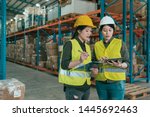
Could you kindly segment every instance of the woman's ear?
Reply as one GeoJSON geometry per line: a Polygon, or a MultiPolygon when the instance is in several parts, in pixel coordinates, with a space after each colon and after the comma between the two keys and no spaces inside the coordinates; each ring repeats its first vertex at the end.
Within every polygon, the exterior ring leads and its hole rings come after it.
{"type": "Polygon", "coordinates": [[[79,35],[81,32],[80,30],[77,31],[79,35]]]}

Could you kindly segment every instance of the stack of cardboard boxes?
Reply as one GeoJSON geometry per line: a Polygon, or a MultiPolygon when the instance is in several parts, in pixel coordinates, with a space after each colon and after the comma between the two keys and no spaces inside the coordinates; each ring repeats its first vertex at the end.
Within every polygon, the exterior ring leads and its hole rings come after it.
{"type": "Polygon", "coordinates": [[[53,43],[50,42],[46,43],[47,59],[46,64],[46,68],[53,69],[53,70],[57,70],[58,68],[58,44],[57,43],[53,43]]]}

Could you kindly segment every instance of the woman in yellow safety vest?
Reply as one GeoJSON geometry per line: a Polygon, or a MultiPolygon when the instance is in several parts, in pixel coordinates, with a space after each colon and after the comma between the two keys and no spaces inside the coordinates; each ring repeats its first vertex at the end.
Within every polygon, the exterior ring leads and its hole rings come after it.
{"type": "Polygon", "coordinates": [[[97,69],[96,67],[93,73],[95,75],[96,81],[96,87],[99,98],[99,99],[106,100],[120,100],[124,99],[125,86],[124,85],[126,77],[126,68],[128,67],[129,63],[128,64],[129,56],[128,51],[126,46],[121,39],[115,38],[113,36],[115,29],[115,23],[113,19],[109,16],[106,16],[102,18],[100,22],[99,29],[102,33],[104,39],[99,41],[95,43],[94,50],[93,60],[95,61],[99,61],[99,59],[102,63],[102,65],[97,69]],[[120,60],[115,58],[123,58],[120,60]],[[114,60],[109,60],[109,59],[113,59],[114,60]]]}
{"type": "Polygon", "coordinates": [[[66,42],[64,46],[63,47],[60,69],[59,74],[59,82],[63,84],[64,84],[64,88],[65,94],[67,100],[85,100],[89,99],[90,91],[90,87],[91,83],[90,78],[90,72],[83,69],[82,71],[80,68],[80,70],[77,68],[83,65],[87,64],[91,62],[91,51],[89,45],[86,44],[87,40],[88,42],[92,33],[92,28],[95,28],[92,21],[90,17],[86,15],[81,15],[83,16],[78,17],[74,25],[74,26],[76,29],[76,30],[73,37],[70,41],[66,42]]]}

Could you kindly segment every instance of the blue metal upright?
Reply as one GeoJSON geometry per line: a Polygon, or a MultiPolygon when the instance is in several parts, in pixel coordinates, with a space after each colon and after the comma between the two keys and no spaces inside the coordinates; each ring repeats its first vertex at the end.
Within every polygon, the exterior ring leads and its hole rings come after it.
{"type": "Polygon", "coordinates": [[[123,0],[123,11],[122,9],[123,13],[123,20],[122,18],[123,24],[123,31],[122,29],[123,36],[123,40],[126,44],[126,4],[127,4],[125,0],[123,0]]]}
{"type": "MultiPolygon", "coordinates": [[[[62,43],[61,42],[62,35],[61,28],[61,24],[60,20],[61,14],[61,5],[59,1],[58,2],[58,17],[59,21],[58,28],[58,50],[59,52],[59,47],[62,43]]],[[[58,53],[58,69],[60,65],[60,53],[58,53]]]]}
{"type": "Polygon", "coordinates": [[[130,0],[130,18],[129,25],[130,23],[129,34],[130,32],[129,39],[129,54],[130,62],[129,71],[130,83],[133,83],[134,80],[133,79],[132,72],[133,74],[133,0],[130,0]]]}
{"type": "Polygon", "coordinates": [[[147,43],[148,41],[147,46],[147,63],[148,61],[147,66],[147,82],[149,82],[150,80],[150,0],[147,0],[147,43]]]}
{"type": "Polygon", "coordinates": [[[38,66],[39,65],[40,57],[40,30],[37,30],[36,44],[36,65],[38,66]]]}
{"type": "MultiPolygon", "coordinates": [[[[130,0],[130,20],[129,25],[130,23],[129,30],[129,43],[130,47],[129,48],[130,62],[129,73],[130,83],[131,83],[142,80],[146,80],[146,82],[149,82],[150,76],[150,62],[149,64],[150,58],[150,46],[149,48],[150,40],[150,26],[149,22],[150,18],[149,9],[150,11],[149,4],[149,0],[147,1],[143,1],[143,3],[145,2],[145,4],[141,4],[142,5],[138,8],[133,8],[134,0],[130,0]],[[145,5],[147,5],[147,26],[146,26],[141,23],[141,21],[145,21],[146,22],[143,17],[142,14],[138,13],[145,5]],[[137,61],[133,66],[133,59],[137,61]],[[137,76],[140,76],[140,78],[135,77],[137,76]],[[140,47],[140,51],[139,53],[139,49],[138,51],[139,47],[140,47]],[[135,54],[133,57],[133,53],[135,53],[135,54]],[[146,75],[142,75],[145,73],[146,73],[146,75]],[[139,44],[142,46],[138,46],[139,44]],[[147,52],[143,52],[143,50],[145,51],[147,52]],[[146,41],[147,45],[145,43],[146,41]],[[141,51],[142,49],[142,53],[141,51]],[[140,15],[142,16],[139,16],[140,15]],[[144,47],[145,46],[147,47],[144,47]],[[139,69],[136,69],[137,68],[139,69]]],[[[146,14],[144,14],[144,18],[146,15],[146,14]]]]}
{"type": "Polygon", "coordinates": [[[6,79],[6,0],[0,0],[0,80],[2,80],[6,79]]]}
{"type": "MultiPolygon", "coordinates": [[[[100,18],[101,20],[104,16],[105,8],[105,0],[99,0],[99,2],[101,10],[100,14],[100,18]]],[[[99,37],[101,41],[103,38],[102,34],[101,33],[100,31],[99,37]]]]}

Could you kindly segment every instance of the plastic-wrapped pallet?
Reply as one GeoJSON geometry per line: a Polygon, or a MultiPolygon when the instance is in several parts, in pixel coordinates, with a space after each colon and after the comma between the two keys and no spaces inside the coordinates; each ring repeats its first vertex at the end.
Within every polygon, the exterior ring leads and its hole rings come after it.
{"type": "Polygon", "coordinates": [[[11,21],[10,24],[10,33],[12,33],[16,32],[15,27],[15,21],[11,21]]]}
{"type": "MultiPolygon", "coordinates": [[[[64,15],[70,14],[68,13],[73,13],[84,14],[91,11],[97,10],[97,3],[91,2],[92,1],[78,0],[64,0],[66,1],[62,1],[61,9],[61,13],[62,17],[64,15]]],[[[58,4],[54,4],[56,5],[51,6],[50,5],[47,9],[47,17],[48,21],[58,18],[58,4]]]]}
{"type": "Polygon", "coordinates": [[[15,29],[16,31],[20,31],[24,29],[24,15],[18,15],[20,14],[16,15],[14,19],[15,19],[15,29]]]}
{"type": "Polygon", "coordinates": [[[29,7],[25,8],[25,13],[24,11],[25,17],[25,28],[28,28],[34,26],[44,25],[45,23],[45,21],[46,17],[45,19],[46,14],[46,10],[44,6],[44,8],[38,7],[29,7]]]}
{"type": "Polygon", "coordinates": [[[0,80],[0,100],[20,100],[24,99],[25,91],[25,84],[24,84],[18,80],[14,78],[10,79],[2,80],[0,80]]]}
{"type": "Polygon", "coordinates": [[[56,3],[55,5],[51,6],[50,5],[47,9],[47,17],[48,21],[58,18],[58,4],[56,3]]]}
{"type": "Polygon", "coordinates": [[[91,1],[77,0],[69,0],[69,3],[71,4],[67,4],[63,7],[62,5],[61,11],[61,15],[65,15],[71,13],[75,13],[84,14],[91,11],[97,10],[97,3],[91,2],[91,1]]]}

